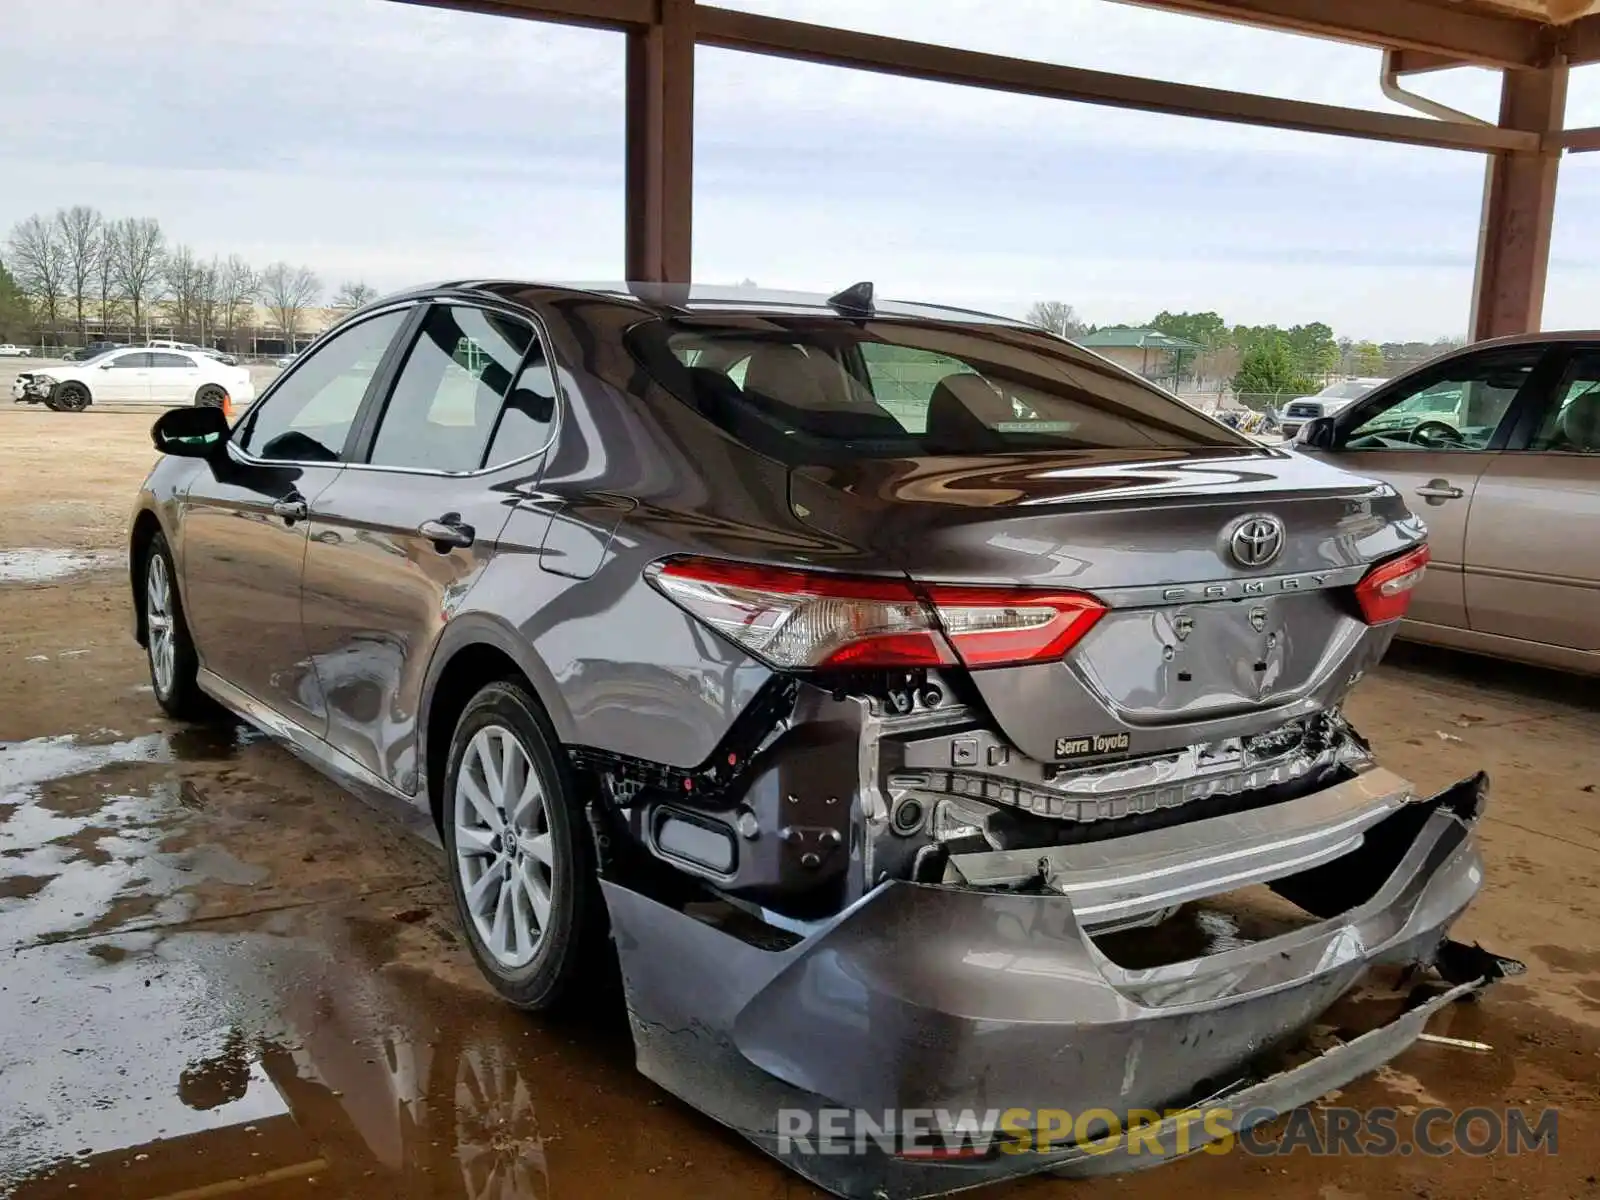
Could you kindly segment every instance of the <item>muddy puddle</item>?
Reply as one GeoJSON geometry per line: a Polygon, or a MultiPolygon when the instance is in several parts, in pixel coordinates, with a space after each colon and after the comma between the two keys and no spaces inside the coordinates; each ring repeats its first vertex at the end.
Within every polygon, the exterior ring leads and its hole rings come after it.
{"type": "Polygon", "coordinates": [[[14,583],[36,584],[57,582],[79,574],[121,566],[121,552],[110,550],[83,551],[50,548],[0,549],[0,585],[14,583]]]}
{"type": "Polygon", "coordinates": [[[100,742],[66,735],[0,744],[0,949],[84,935],[143,922],[172,923],[192,914],[198,884],[244,888],[262,881],[264,871],[241,862],[195,828],[194,807],[178,768],[184,763],[221,761],[255,740],[255,735],[231,728],[151,734],[100,742]]]}
{"type": "Polygon", "coordinates": [[[600,1196],[727,1197],[815,1195],[718,1128],[670,1101],[634,1072],[622,1021],[598,1016],[575,1024],[534,1021],[475,988],[406,961],[430,941],[432,958],[449,955],[435,934],[373,906],[273,914],[244,928],[118,935],[88,943],[42,947],[16,960],[0,995],[0,1193],[18,1200],[85,1195],[151,1200],[174,1196],[458,1197],[483,1200],[600,1196]],[[20,1018],[34,1031],[25,1047],[8,1035],[20,1018]]]}

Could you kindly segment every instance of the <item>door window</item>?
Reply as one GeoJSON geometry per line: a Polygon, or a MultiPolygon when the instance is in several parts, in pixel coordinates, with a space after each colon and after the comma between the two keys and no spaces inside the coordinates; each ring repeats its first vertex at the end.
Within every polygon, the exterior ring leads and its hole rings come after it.
{"type": "Polygon", "coordinates": [[[1592,454],[1600,454],[1600,353],[1590,352],[1576,355],[1554,395],[1554,399],[1529,445],[1529,450],[1592,454]]]}
{"type": "Polygon", "coordinates": [[[363,399],[387,349],[410,312],[401,310],[374,316],[319,343],[316,350],[305,355],[287,377],[247,415],[236,440],[242,449],[256,457],[281,461],[338,462],[363,399]]]}
{"type": "Polygon", "coordinates": [[[140,351],[123,354],[110,359],[104,366],[113,369],[148,369],[152,357],[150,353],[140,351]]]}
{"type": "Polygon", "coordinates": [[[150,353],[151,366],[155,368],[162,368],[192,370],[196,365],[193,359],[184,354],[179,353],[158,351],[150,353]]]}
{"type": "Polygon", "coordinates": [[[439,305],[431,309],[400,373],[377,430],[368,460],[374,465],[459,472],[479,469],[492,437],[509,452],[536,435],[543,444],[536,426],[549,422],[554,389],[539,373],[549,376],[542,359],[526,368],[523,361],[534,340],[532,327],[521,321],[475,308],[439,305]]]}
{"type": "Polygon", "coordinates": [[[1539,348],[1528,349],[1477,357],[1427,378],[1417,386],[1392,393],[1375,409],[1362,407],[1358,424],[1345,435],[1343,450],[1484,450],[1543,354],[1539,348]]]}

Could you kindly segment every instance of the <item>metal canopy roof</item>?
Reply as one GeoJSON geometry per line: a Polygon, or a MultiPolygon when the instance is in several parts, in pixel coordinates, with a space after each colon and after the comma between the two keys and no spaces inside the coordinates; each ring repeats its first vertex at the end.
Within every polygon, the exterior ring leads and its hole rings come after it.
{"type": "Polygon", "coordinates": [[[1600,0],[1122,0],[1136,5],[1371,45],[1384,50],[1380,83],[1386,97],[1417,112],[1417,116],[1262,96],[967,50],[734,10],[692,0],[404,0],[413,3],[610,28],[627,34],[626,240],[630,280],[687,282],[691,258],[695,48],[704,45],[933,81],[1185,116],[1484,153],[1489,157],[1470,333],[1475,339],[1539,328],[1560,157],[1567,151],[1600,149],[1600,129],[1564,129],[1568,67],[1600,60],[1600,0]],[[1498,122],[1484,122],[1405,91],[1405,75],[1470,64],[1503,70],[1502,101],[1498,122]]]}

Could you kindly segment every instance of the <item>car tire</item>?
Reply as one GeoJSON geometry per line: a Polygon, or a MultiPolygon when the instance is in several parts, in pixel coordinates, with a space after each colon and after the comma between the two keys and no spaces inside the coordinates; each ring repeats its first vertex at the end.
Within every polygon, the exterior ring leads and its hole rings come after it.
{"type": "Polygon", "coordinates": [[[609,948],[592,836],[570,771],[543,710],[526,689],[512,682],[495,682],[481,689],[465,707],[452,738],[441,809],[448,873],[458,915],[472,954],[487,980],[503,998],[519,1008],[542,1012],[572,1010],[579,996],[590,994],[605,983],[609,948]]]}
{"type": "Polygon", "coordinates": [[[224,408],[228,393],[221,386],[213,384],[207,384],[198,389],[194,402],[196,406],[203,407],[224,408]]]}
{"type": "Polygon", "coordinates": [[[81,412],[93,402],[88,387],[72,380],[57,385],[50,395],[48,406],[56,411],[81,412]]]}
{"type": "Polygon", "coordinates": [[[164,534],[156,533],[148,548],[142,566],[140,599],[143,609],[147,664],[156,701],[169,716],[184,720],[204,718],[212,710],[197,683],[198,661],[185,619],[174,563],[164,534]]]}

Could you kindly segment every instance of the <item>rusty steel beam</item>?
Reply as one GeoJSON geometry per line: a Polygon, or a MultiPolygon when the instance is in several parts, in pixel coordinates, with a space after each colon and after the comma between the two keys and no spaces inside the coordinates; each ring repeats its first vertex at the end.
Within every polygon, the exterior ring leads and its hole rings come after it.
{"type": "Polygon", "coordinates": [[[693,186],[695,7],[693,0],[659,0],[658,20],[628,31],[626,59],[625,263],[628,280],[644,282],[690,282],[693,186]]]}
{"type": "Polygon", "coordinates": [[[567,24],[587,27],[619,30],[648,25],[658,18],[659,0],[398,0],[404,3],[567,24]]]}
{"type": "Polygon", "coordinates": [[[1573,153],[1600,151],[1600,127],[1583,127],[1564,130],[1553,139],[1561,148],[1573,153]]]}
{"type": "Polygon", "coordinates": [[[1578,65],[1600,61],[1600,13],[1580,18],[1561,28],[1558,32],[1558,46],[1570,65],[1578,65]]]}
{"type": "Polygon", "coordinates": [[[1437,120],[1248,94],[1065,66],[958,49],[701,5],[695,9],[700,44],[968,86],[1171,114],[1425,146],[1472,150],[1535,150],[1539,144],[1539,134],[1487,125],[1437,120]]]}
{"type": "Polygon", "coordinates": [[[1563,63],[1536,71],[1505,71],[1502,89],[1500,126],[1532,132],[1544,139],[1539,150],[1502,152],[1492,155],[1487,166],[1470,331],[1474,340],[1540,329],[1554,215],[1569,68],[1563,63]]]}
{"type": "Polygon", "coordinates": [[[1389,52],[1393,57],[1396,75],[1402,75],[1423,73],[1469,65],[1473,65],[1461,59],[1419,50],[1395,49],[1389,52]]]}
{"type": "Polygon", "coordinates": [[[1541,66],[1551,60],[1555,40],[1549,27],[1537,19],[1495,14],[1431,0],[1127,0],[1141,7],[1151,7],[1375,46],[1423,51],[1453,59],[1493,66],[1541,66]]]}

